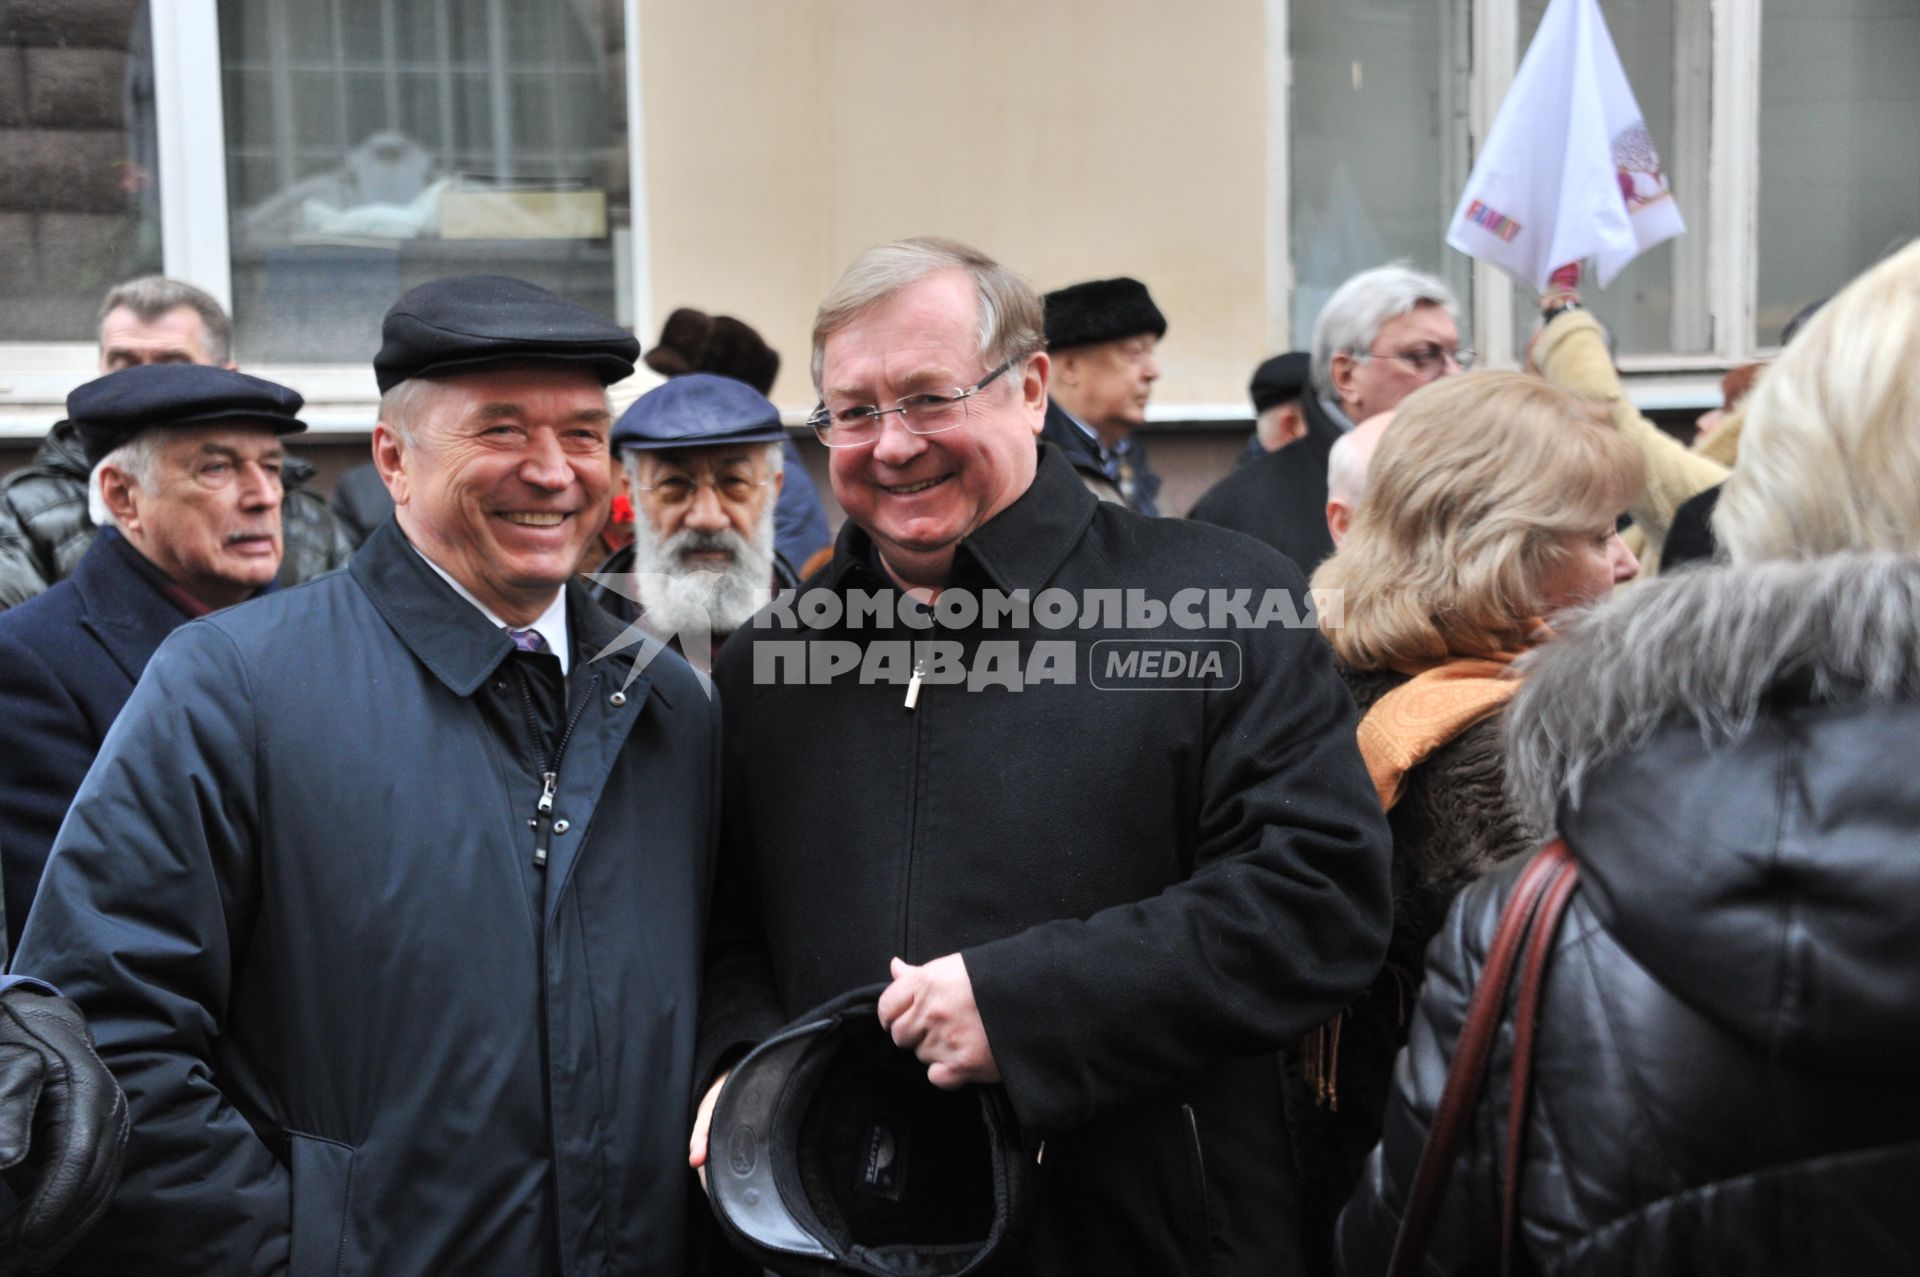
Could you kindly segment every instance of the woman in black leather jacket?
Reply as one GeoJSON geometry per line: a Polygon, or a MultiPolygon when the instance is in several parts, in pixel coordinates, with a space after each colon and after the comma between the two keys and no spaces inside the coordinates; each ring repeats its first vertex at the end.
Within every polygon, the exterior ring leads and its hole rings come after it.
{"type": "MultiPolygon", "coordinates": [[[[1628,592],[1527,661],[1527,684],[1509,709],[1509,773],[1523,806],[1557,824],[1579,862],[1582,883],[1561,925],[1544,989],[1519,1200],[1520,1269],[1551,1273],[1911,1273],[1920,1268],[1920,667],[1920,244],[1871,269],[1822,311],[1766,375],[1750,403],[1741,457],[1715,520],[1733,566],[1677,575],[1628,592]]],[[[1505,870],[1466,890],[1434,944],[1382,1139],[1339,1226],[1339,1262],[1346,1273],[1382,1272],[1476,978],[1515,871],[1505,870]]],[[[1493,1078],[1468,1129],[1428,1255],[1428,1273],[1491,1270],[1497,1263],[1511,1024],[1493,1050],[1493,1078]]]]}

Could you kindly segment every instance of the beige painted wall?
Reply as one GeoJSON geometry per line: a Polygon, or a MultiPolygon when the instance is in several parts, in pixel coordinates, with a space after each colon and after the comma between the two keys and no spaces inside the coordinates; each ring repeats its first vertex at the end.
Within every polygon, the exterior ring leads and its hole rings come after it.
{"type": "Polygon", "coordinates": [[[933,232],[968,240],[1025,274],[1041,290],[1119,273],[1143,279],[1170,320],[1156,403],[1244,406],[1246,381],[1265,351],[1265,33],[1260,0],[1217,0],[1180,8],[1149,0],[643,0],[641,29],[654,314],[642,337],[649,345],[665,312],[681,304],[734,315],[756,326],[784,358],[774,397],[784,408],[811,407],[807,338],[815,304],[849,260],[872,242],[933,232]]]}

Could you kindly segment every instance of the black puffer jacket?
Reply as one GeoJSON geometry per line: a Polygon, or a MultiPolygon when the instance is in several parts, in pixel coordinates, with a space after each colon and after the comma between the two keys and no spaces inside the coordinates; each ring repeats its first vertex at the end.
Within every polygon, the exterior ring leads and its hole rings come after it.
{"type": "MultiPolygon", "coordinates": [[[[1908,1273],[1920,1271],[1920,888],[1920,796],[1911,761],[1920,755],[1920,560],[1852,557],[1686,574],[1636,589],[1533,658],[1527,686],[1509,710],[1510,777],[1535,812],[1559,800],[1562,829],[1580,864],[1582,885],[1564,920],[1545,986],[1520,1201],[1522,1243],[1533,1270],[1550,1273],[1908,1273]]],[[[1509,869],[1466,890],[1435,943],[1382,1142],[1340,1224],[1341,1263],[1348,1273],[1382,1272],[1475,978],[1515,873],[1509,869]]],[[[1429,1255],[1428,1272],[1488,1271],[1497,1257],[1510,1028],[1493,1052],[1495,1077],[1470,1128],[1429,1255]]]]}
{"type": "MultiPolygon", "coordinates": [[[[89,468],[74,426],[64,420],[53,427],[30,465],[0,481],[0,610],[27,600],[72,574],[98,531],[88,516],[87,484],[89,468]]],[[[346,564],[354,548],[321,495],[302,487],[315,473],[311,465],[289,455],[284,465],[282,516],[284,554],[277,580],[282,586],[294,585],[346,564]]]]}

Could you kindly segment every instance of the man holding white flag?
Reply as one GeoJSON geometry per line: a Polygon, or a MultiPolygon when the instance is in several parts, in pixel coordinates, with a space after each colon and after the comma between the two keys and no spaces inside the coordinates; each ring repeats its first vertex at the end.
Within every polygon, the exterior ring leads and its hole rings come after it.
{"type": "Polygon", "coordinates": [[[1556,266],[1593,258],[1603,288],[1637,255],[1686,229],[1665,179],[1660,160],[1596,0],[1551,0],[1473,169],[1447,235],[1448,244],[1543,290],[1556,266]]]}

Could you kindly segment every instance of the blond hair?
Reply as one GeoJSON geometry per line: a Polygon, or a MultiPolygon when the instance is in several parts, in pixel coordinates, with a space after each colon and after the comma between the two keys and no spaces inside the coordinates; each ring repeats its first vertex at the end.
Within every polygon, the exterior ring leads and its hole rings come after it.
{"type": "Polygon", "coordinates": [[[820,388],[826,340],[865,311],[930,275],[946,270],[960,270],[974,282],[978,305],[980,355],[989,368],[1038,352],[1044,345],[1044,310],[1040,297],[1024,279],[978,250],[957,241],[939,237],[918,237],[883,244],[867,249],[849,265],[820,304],[813,326],[811,372],[816,391],[820,388]]]}
{"type": "Polygon", "coordinates": [[[1544,607],[1541,585],[1566,553],[1565,534],[1590,532],[1597,522],[1610,521],[1638,496],[1646,480],[1641,452],[1617,430],[1606,408],[1519,372],[1487,371],[1445,377],[1402,401],[1373,458],[1365,491],[1343,545],[1313,574],[1313,588],[1341,591],[1342,608],[1325,610],[1324,633],[1343,662],[1362,669],[1522,648],[1544,607]]]}
{"type": "Polygon", "coordinates": [[[1863,273],[1818,311],[1796,335],[1746,400],[1738,462],[1724,486],[1714,517],[1714,530],[1733,562],[1814,557],[1851,550],[1920,554],[1920,323],[1920,240],[1863,273]]]}

